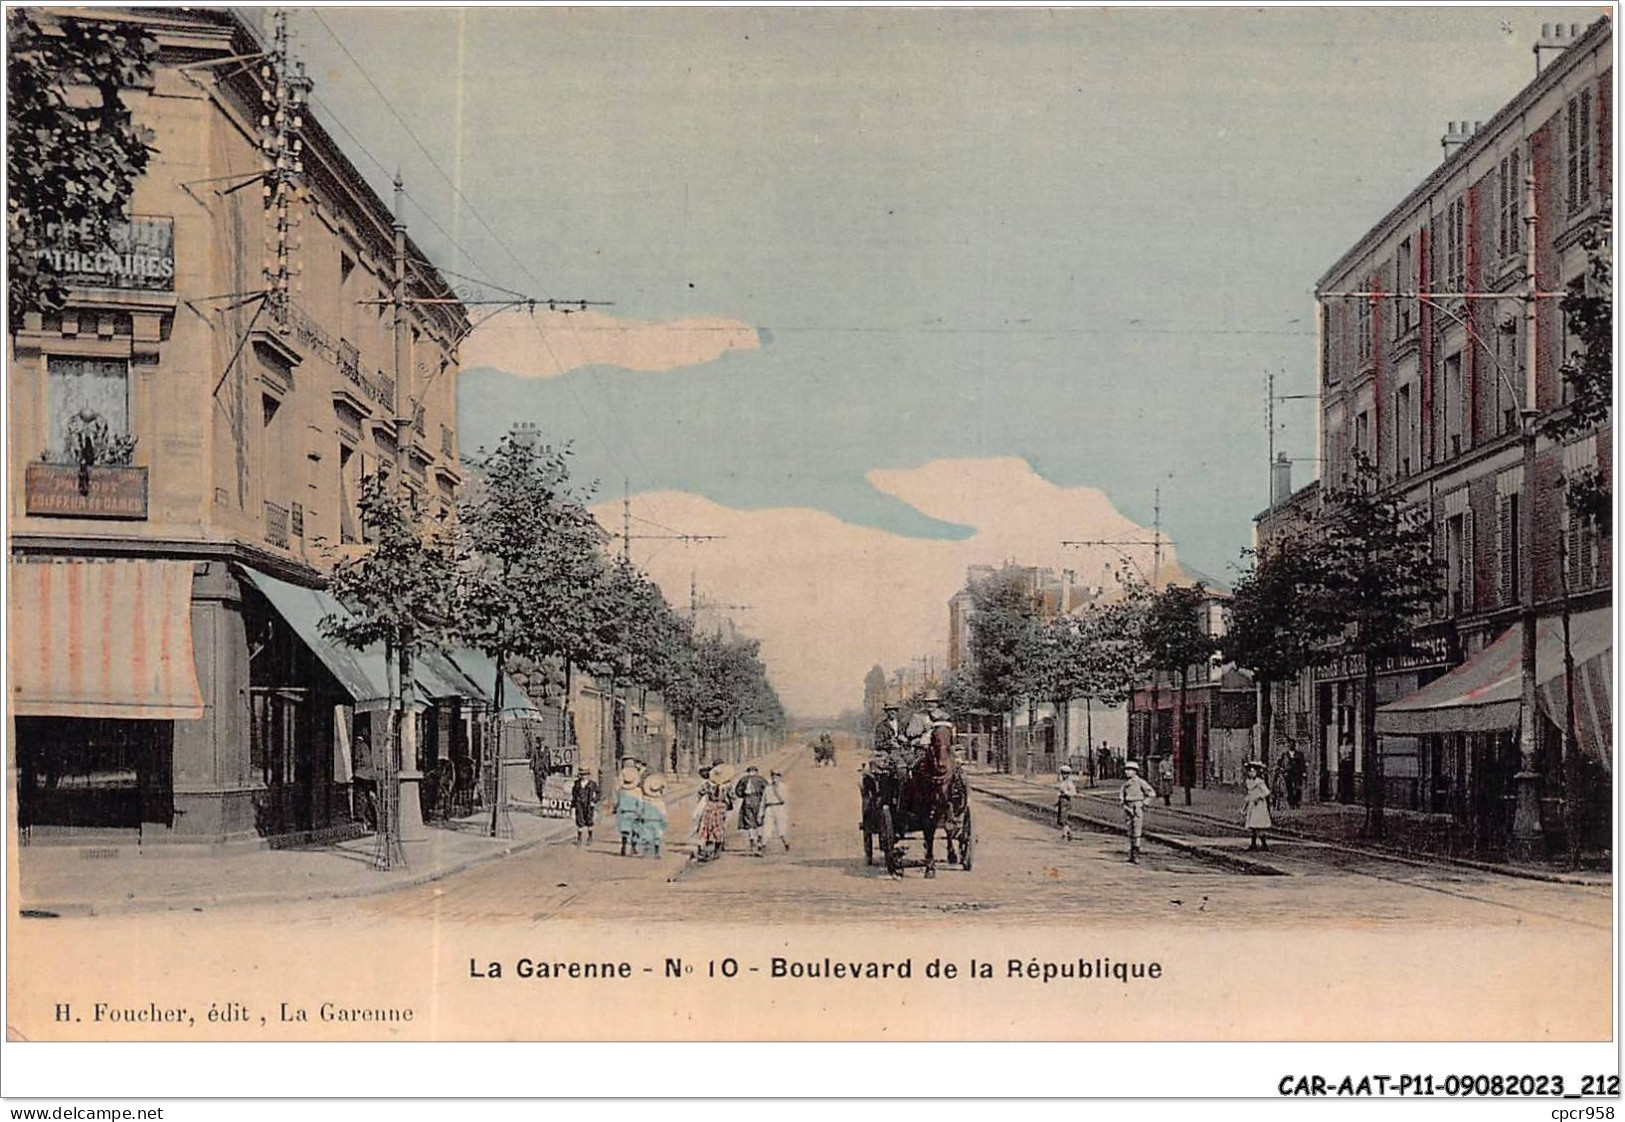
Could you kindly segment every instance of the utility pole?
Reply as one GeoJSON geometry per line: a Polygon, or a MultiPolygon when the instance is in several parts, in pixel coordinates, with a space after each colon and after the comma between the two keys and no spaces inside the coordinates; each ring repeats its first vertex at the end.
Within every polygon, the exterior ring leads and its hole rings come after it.
{"type": "Polygon", "coordinates": [[[1163,553],[1162,549],[1160,491],[1160,483],[1154,490],[1154,553],[1152,587],[1154,592],[1158,589],[1160,582],[1160,571],[1163,553]]]}
{"type": "Polygon", "coordinates": [[[1317,394],[1279,394],[1275,393],[1276,375],[1275,370],[1266,370],[1266,407],[1268,438],[1268,466],[1270,471],[1268,493],[1268,509],[1273,511],[1276,506],[1274,475],[1276,461],[1275,444],[1276,429],[1275,407],[1278,402],[1301,400],[1317,400],[1317,394]]]}
{"type": "Polygon", "coordinates": [[[1518,506],[1519,574],[1522,635],[1519,743],[1520,768],[1515,777],[1515,804],[1511,846],[1513,859],[1529,860],[1538,855],[1542,840],[1536,754],[1538,687],[1536,658],[1537,624],[1534,578],[1535,503],[1538,400],[1536,374],[1539,290],[1537,285],[1536,214],[1537,199],[1534,160],[1530,157],[1525,184],[1524,213],[1526,274],[1524,291],[1525,351],[1524,405],[1521,412],[1522,478],[1517,497],[1518,506]]]}

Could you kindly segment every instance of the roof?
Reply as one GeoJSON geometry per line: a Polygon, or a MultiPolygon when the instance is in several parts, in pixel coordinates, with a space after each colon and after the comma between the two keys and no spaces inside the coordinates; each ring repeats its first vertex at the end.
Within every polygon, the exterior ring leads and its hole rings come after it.
{"type": "Polygon", "coordinates": [[[1317,293],[1362,257],[1369,246],[1401,218],[1497,140],[1508,123],[1551,88],[1557,86],[1601,40],[1611,35],[1611,20],[1601,16],[1577,39],[1542,69],[1541,73],[1500,109],[1462,145],[1445,159],[1419,184],[1353,244],[1317,281],[1315,287],[1317,293]]]}

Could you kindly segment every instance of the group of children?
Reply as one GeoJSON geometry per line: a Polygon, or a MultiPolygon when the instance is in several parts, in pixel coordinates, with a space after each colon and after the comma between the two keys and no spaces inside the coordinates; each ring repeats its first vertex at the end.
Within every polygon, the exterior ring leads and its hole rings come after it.
{"type": "MultiPolygon", "coordinates": [[[[1130,846],[1128,861],[1139,864],[1146,804],[1158,796],[1158,791],[1140,775],[1140,765],[1131,759],[1123,764],[1125,775],[1118,798],[1124,810],[1130,846]]],[[[1268,850],[1265,832],[1273,826],[1269,808],[1269,788],[1264,779],[1265,766],[1257,761],[1248,761],[1245,766],[1247,781],[1242,810],[1243,822],[1251,836],[1249,850],[1268,850]]],[[[1072,841],[1070,809],[1077,792],[1076,780],[1070,767],[1062,766],[1059,772],[1057,790],[1056,819],[1063,840],[1072,841]]]]}
{"type": "MultiPolygon", "coordinates": [[[[700,770],[701,781],[692,814],[690,835],[698,860],[709,860],[725,848],[728,815],[738,804],[738,830],[746,836],[752,855],[763,856],[768,838],[778,839],[786,850],[790,849],[788,795],[781,773],[775,770],[765,779],[755,765],[749,766],[735,784],[732,766],[718,763],[700,770]]],[[[621,836],[620,856],[662,856],[669,819],[664,799],[667,782],[662,774],[650,772],[640,761],[628,757],[623,763],[613,803],[616,827],[621,836]]],[[[592,844],[597,804],[602,792],[592,767],[580,769],[571,790],[577,845],[592,844]]]]}

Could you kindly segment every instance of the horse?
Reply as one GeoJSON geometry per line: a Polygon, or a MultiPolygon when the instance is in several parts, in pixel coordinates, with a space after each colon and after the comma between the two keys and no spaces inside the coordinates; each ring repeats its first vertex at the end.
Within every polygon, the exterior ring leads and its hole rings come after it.
{"type": "Polygon", "coordinates": [[[933,725],[926,751],[914,767],[910,785],[910,817],[917,821],[922,832],[924,845],[925,877],[935,878],[935,833],[942,826],[947,844],[947,859],[950,864],[957,863],[956,843],[958,839],[957,826],[962,817],[967,797],[962,776],[955,767],[952,727],[945,723],[933,725]]]}

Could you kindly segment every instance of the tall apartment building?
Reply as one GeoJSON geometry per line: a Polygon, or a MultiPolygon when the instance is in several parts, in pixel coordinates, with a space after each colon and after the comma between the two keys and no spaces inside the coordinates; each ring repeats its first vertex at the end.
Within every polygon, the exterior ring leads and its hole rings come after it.
{"type": "MultiPolygon", "coordinates": [[[[1555,295],[1588,281],[1587,235],[1603,228],[1611,214],[1612,27],[1601,19],[1588,29],[1561,29],[1546,39],[1539,76],[1482,126],[1449,126],[1444,161],[1334,264],[1316,284],[1322,313],[1322,482],[1329,490],[1348,479],[1356,452],[1375,463],[1382,485],[1431,515],[1447,592],[1426,635],[1424,656],[1381,668],[1377,723],[1389,805],[1453,816],[1487,850],[1505,843],[1518,758],[1520,553],[1532,550],[1542,708],[1537,752],[1548,834],[1560,833],[1556,783],[1564,711],[1560,615],[1566,598],[1577,674],[1576,706],[1583,784],[1607,796],[1612,695],[1609,668],[1611,539],[1570,515],[1561,490],[1566,475],[1592,466],[1611,474],[1610,427],[1562,444],[1540,437],[1533,478],[1525,478],[1520,437],[1528,347],[1524,317],[1528,251],[1526,179],[1533,175],[1535,289],[1544,295],[1536,300],[1534,379],[1541,421],[1566,408],[1566,388],[1558,367],[1575,348],[1555,295]],[[1535,533],[1526,539],[1519,526],[1522,503],[1533,503],[1535,533]]],[[[1323,789],[1331,796],[1358,801],[1363,793],[1359,666],[1326,667],[1315,676],[1314,758],[1321,760],[1323,789]]]]}
{"type": "MultiPolygon", "coordinates": [[[[457,348],[468,321],[444,279],[409,240],[405,277],[394,275],[395,217],[304,102],[309,85],[269,29],[225,9],[110,8],[61,14],[140,25],[160,48],[151,86],[124,93],[136,121],[153,130],[155,155],[109,245],[86,244],[81,231],[55,230],[44,259],[71,287],[61,314],[31,314],[10,340],[10,696],[21,820],[31,827],[143,827],[149,837],[216,841],[321,831],[347,821],[352,768],[370,766],[353,742],[370,735],[365,715],[381,706],[380,659],[334,648],[320,637],[322,570],[359,535],[356,504],[364,476],[396,472],[425,517],[447,517],[461,482],[456,433],[457,348]],[[398,354],[391,298],[399,279],[409,297],[444,301],[408,305],[398,354]]],[[[419,675],[425,697],[479,696],[468,679],[442,660],[419,675]]],[[[462,733],[443,710],[420,719],[424,741],[442,751],[462,733]]]]}

